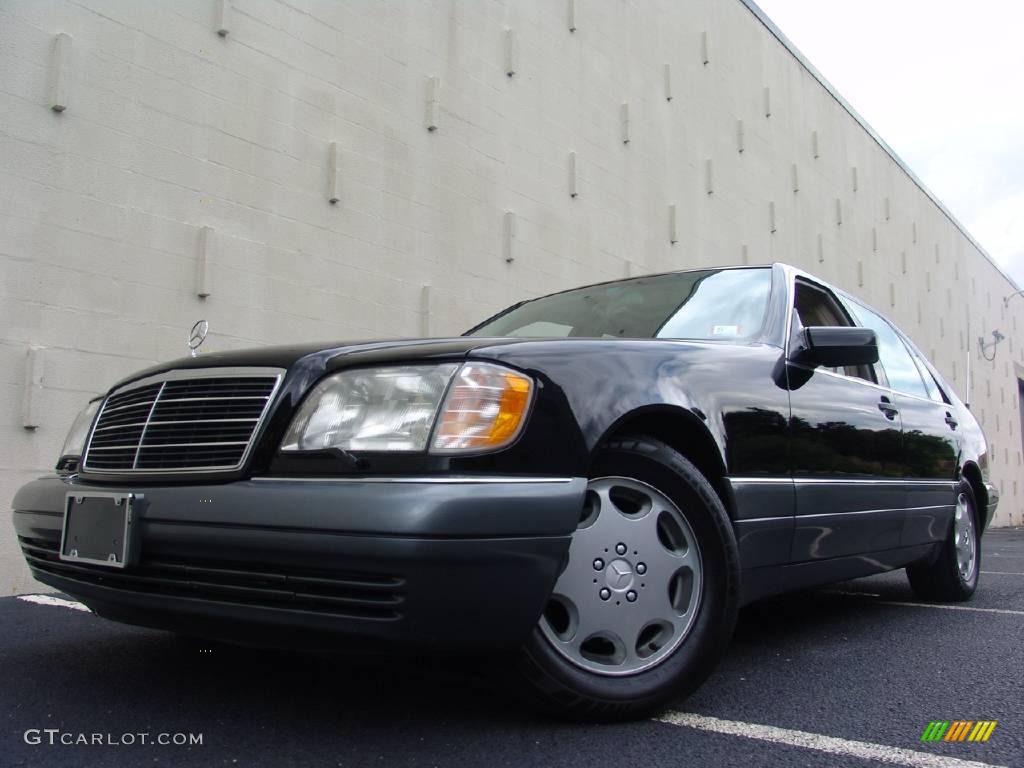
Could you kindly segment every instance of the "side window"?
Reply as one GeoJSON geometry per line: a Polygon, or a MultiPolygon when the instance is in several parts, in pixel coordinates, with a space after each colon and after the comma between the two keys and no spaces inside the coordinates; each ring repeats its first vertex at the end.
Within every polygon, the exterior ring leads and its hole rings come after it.
{"type": "Polygon", "coordinates": [[[933,376],[921,357],[911,349],[911,353],[918,366],[920,374],[925,384],[930,399],[938,403],[947,403],[949,402],[935,380],[933,376]]]}
{"type": "Polygon", "coordinates": [[[897,391],[924,398],[929,398],[929,393],[915,362],[906,346],[892,327],[883,318],[855,302],[849,302],[850,307],[860,324],[875,331],[877,338],[880,360],[891,387],[897,391]]]}
{"type": "MultiPolygon", "coordinates": [[[[848,315],[837,301],[828,291],[798,279],[795,288],[795,299],[794,303],[795,319],[799,321],[803,327],[816,326],[854,326],[848,315]]],[[[830,368],[826,370],[875,383],[877,380],[872,366],[849,366],[840,369],[830,368]]]]}

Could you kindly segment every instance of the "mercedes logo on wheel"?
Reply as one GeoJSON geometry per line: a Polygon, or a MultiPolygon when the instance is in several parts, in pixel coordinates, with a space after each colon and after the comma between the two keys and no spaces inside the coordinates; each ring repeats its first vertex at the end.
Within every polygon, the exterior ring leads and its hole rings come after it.
{"type": "Polygon", "coordinates": [[[187,344],[193,357],[197,356],[199,349],[205,340],[209,329],[209,324],[207,320],[203,319],[196,322],[192,327],[188,336],[187,344]]]}
{"type": "Polygon", "coordinates": [[[633,569],[629,562],[621,558],[610,563],[605,572],[605,577],[608,587],[619,592],[624,591],[632,585],[633,579],[633,569]]]}

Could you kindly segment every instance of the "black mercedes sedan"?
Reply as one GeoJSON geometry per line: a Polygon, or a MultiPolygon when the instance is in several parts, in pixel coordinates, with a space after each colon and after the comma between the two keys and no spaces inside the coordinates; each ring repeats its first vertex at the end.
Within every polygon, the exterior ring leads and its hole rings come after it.
{"type": "Polygon", "coordinates": [[[908,338],[872,307],[796,268],[778,265],[673,272],[604,283],[521,302],[456,338],[315,344],[196,355],[138,372],[89,404],[72,427],[54,473],[21,487],[13,502],[13,521],[24,556],[37,580],[74,596],[105,618],[225,641],[326,650],[355,647],[491,653],[525,696],[551,713],[576,719],[611,720],[645,716],[698,687],[727,647],[739,606],[771,594],[902,568],[923,600],[967,601],[978,584],[982,536],[999,499],[987,476],[987,442],[970,411],[908,338]]]}

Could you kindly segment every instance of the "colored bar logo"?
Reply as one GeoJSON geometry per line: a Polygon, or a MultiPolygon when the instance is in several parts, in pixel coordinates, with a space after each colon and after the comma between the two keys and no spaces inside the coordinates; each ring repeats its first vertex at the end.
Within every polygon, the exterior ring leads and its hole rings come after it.
{"type": "Polygon", "coordinates": [[[988,740],[997,724],[997,721],[931,721],[925,729],[920,739],[922,742],[953,741],[959,742],[968,741],[984,742],[988,740]]]}

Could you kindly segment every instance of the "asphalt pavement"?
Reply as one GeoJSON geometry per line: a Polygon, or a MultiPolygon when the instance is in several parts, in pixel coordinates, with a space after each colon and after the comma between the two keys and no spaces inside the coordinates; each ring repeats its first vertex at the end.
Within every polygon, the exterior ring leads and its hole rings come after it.
{"type": "Polygon", "coordinates": [[[965,762],[1024,767],[1024,530],[995,530],[984,538],[981,584],[973,601],[948,608],[919,603],[899,572],[760,602],[743,610],[733,643],[719,669],[695,695],[673,707],[663,720],[601,726],[554,723],[520,707],[475,660],[408,658],[331,658],[197,643],[164,633],[114,624],[53,598],[0,598],[0,766],[346,766],[645,766],[861,766],[885,764],[964,768],[965,762]],[[931,720],[997,720],[988,742],[920,742],[921,734],[931,720]]]}

